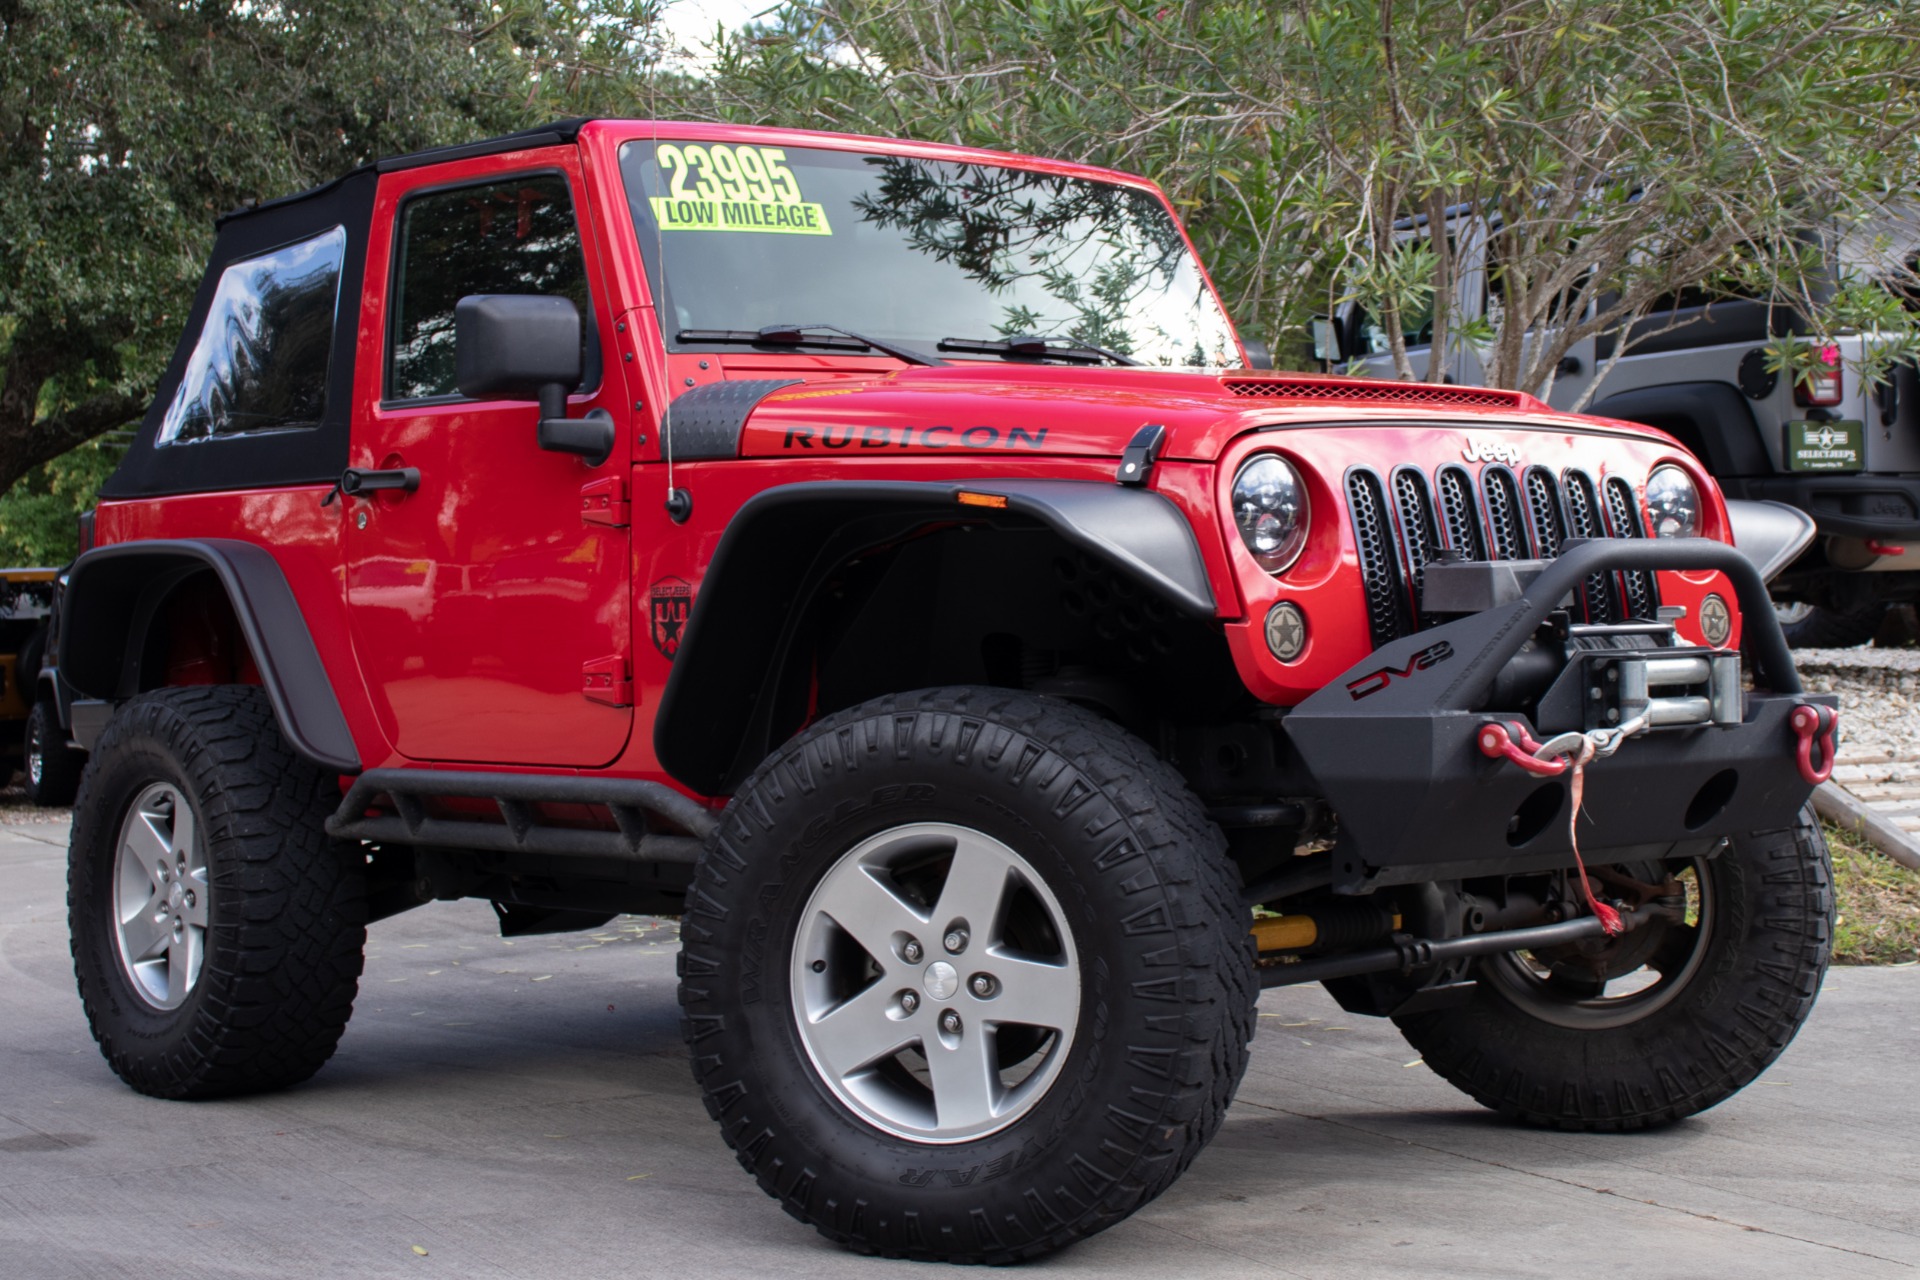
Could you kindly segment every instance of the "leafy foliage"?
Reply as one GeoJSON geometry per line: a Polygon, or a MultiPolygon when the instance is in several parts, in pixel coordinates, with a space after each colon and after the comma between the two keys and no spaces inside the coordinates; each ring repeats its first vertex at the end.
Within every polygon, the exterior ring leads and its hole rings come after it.
{"type": "MultiPolygon", "coordinates": [[[[1755,290],[1810,317],[1817,339],[1867,319],[1865,301],[1906,264],[1834,290],[1824,253],[1809,251],[1808,232],[1849,233],[1889,218],[1920,180],[1920,11],[1832,0],[1302,0],[1279,4],[1242,0],[946,0],[812,0],[783,7],[766,25],[727,42],[713,77],[667,95],[676,110],[723,119],[764,120],[1004,147],[1133,169],[1158,179],[1181,209],[1237,320],[1260,337],[1298,341],[1308,315],[1351,296],[1380,316],[1402,376],[1411,376],[1402,333],[1429,325],[1435,348],[1474,343],[1493,384],[1543,392],[1573,342],[1630,324],[1684,288],[1722,297],[1755,290]],[[1493,237],[1491,280],[1464,278],[1471,237],[1493,237]],[[1483,322],[1456,318],[1461,291],[1485,285],[1494,300],[1483,322]],[[1451,217],[1460,235],[1427,236],[1451,217]]],[[[1883,306],[1870,319],[1883,333],[1869,378],[1916,349],[1907,312],[1883,306]]],[[[1779,358],[1808,364],[1814,357],[1793,347],[1779,358]]]]}
{"type": "Polygon", "coordinates": [[[218,214],[234,206],[307,188],[378,156],[519,128],[545,118],[559,96],[597,105],[590,69],[608,67],[653,16],[653,1],[578,6],[472,0],[332,0],[324,5],[171,0],[0,0],[0,487],[92,436],[137,419],[179,334],[218,214]]]}

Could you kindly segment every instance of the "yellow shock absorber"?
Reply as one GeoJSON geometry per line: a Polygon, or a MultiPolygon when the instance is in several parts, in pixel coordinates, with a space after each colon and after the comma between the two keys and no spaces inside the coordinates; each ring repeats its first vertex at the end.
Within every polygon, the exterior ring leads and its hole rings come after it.
{"type": "Polygon", "coordinates": [[[1278,917],[1267,917],[1256,919],[1251,927],[1259,952],[1305,949],[1317,941],[1318,931],[1314,918],[1306,915],[1287,915],[1278,917]]]}

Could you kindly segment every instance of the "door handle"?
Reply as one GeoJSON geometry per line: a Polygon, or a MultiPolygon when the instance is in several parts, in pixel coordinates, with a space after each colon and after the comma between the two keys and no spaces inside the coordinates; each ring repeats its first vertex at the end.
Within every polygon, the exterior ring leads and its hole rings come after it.
{"type": "Polygon", "coordinates": [[[404,467],[387,469],[370,469],[346,468],[333,488],[321,500],[322,507],[330,505],[338,497],[344,495],[350,497],[374,491],[401,491],[411,493],[419,488],[422,477],[418,468],[404,467]]]}

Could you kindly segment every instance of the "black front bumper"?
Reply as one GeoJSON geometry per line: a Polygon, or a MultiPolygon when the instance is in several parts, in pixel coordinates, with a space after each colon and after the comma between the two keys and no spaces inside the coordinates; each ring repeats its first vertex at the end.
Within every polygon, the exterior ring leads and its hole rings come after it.
{"type": "Polygon", "coordinates": [[[1616,754],[1587,766],[1579,831],[1581,853],[1592,863],[1710,851],[1734,833],[1781,828],[1791,823],[1814,789],[1801,775],[1790,714],[1800,704],[1835,705],[1834,697],[1804,695],[1759,573],[1738,551],[1718,542],[1597,540],[1571,543],[1516,601],[1393,641],[1286,715],[1286,732],[1340,820],[1333,861],[1335,889],[1354,893],[1382,885],[1571,866],[1569,775],[1545,778],[1481,753],[1477,734],[1491,720],[1528,722],[1489,701],[1496,676],[1586,575],[1607,570],[1712,569],[1726,573],[1737,589],[1756,692],[1746,694],[1738,724],[1656,729],[1625,741],[1616,754]]]}

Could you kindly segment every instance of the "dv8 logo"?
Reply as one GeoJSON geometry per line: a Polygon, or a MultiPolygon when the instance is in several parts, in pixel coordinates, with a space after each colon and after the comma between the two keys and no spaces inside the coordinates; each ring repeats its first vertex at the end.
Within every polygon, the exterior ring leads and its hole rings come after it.
{"type": "Polygon", "coordinates": [[[1407,679],[1417,672],[1426,670],[1453,656],[1454,650],[1449,642],[1441,641],[1415,654],[1404,668],[1385,666],[1347,684],[1352,700],[1359,700],[1383,690],[1395,679],[1407,679]]]}

